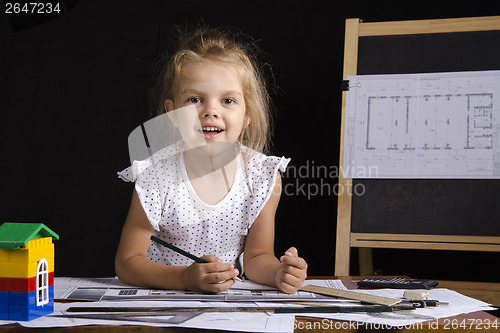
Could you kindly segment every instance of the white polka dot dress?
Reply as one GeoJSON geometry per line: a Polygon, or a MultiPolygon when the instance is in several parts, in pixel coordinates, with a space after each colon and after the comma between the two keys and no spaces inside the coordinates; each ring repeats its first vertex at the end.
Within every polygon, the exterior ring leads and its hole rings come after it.
{"type": "MultiPolygon", "coordinates": [[[[136,161],[128,168],[118,173],[120,179],[136,182],[135,189],[148,219],[154,228],[156,236],[174,245],[199,257],[210,254],[217,256],[227,263],[232,263],[241,270],[238,259],[243,250],[245,239],[249,229],[269,199],[275,184],[278,171],[285,171],[290,159],[282,157],[267,156],[242,145],[237,163],[236,174],[230,191],[220,202],[214,205],[207,204],[200,199],[189,182],[183,159],[182,148],[182,141],[173,146],[167,147],[155,153],[151,159],[136,161]]],[[[148,250],[148,258],[163,264],[186,266],[192,264],[192,260],[152,241],[148,250]]]]}

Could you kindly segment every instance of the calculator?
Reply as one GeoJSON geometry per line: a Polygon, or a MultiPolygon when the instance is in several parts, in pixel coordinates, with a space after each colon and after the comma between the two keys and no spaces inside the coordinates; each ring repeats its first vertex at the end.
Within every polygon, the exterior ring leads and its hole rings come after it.
{"type": "Polygon", "coordinates": [[[378,288],[409,289],[431,289],[437,286],[438,282],[433,280],[423,279],[416,279],[400,277],[370,277],[362,280],[358,281],[358,286],[361,287],[378,288]]]}

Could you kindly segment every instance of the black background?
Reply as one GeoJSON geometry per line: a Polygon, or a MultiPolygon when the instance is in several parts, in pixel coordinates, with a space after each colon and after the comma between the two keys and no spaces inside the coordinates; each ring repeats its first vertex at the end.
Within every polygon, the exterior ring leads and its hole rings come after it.
{"type": "MultiPolygon", "coordinates": [[[[60,15],[6,15],[2,7],[0,21],[0,222],[43,222],[61,236],[56,245],[56,276],[113,276],[115,254],[122,225],[127,213],[133,186],[117,179],[116,172],[130,165],[127,143],[129,133],[148,118],[148,89],[151,83],[152,65],[167,45],[167,40],[175,26],[193,26],[202,21],[211,26],[233,26],[257,39],[272,67],[277,89],[272,92],[276,111],[274,153],[292,158],[291,169],[296,172],[283,175],[285,189],[276,218],[276,253],[280,254],[293,244],[308,262],[310,275],[333,275],[337,208],[334,167],[338,166],[344,29],[345,18],[361,18],[367,22],[500,15],[500,1],[453,2],[353,1],[287,1],[115,0],[62,1],[64,13],[60,15]],[[324,178],[312,173],[317,166],[328,166],[332,172],[324,178]]],[[[375,267],[389,274],[402,274],[440,279],[469,279],[498,282],[498,254],[442,251],[375,250],[375,267]]],[[[352,273],[358,273],[353,264],[352,273]]]]}

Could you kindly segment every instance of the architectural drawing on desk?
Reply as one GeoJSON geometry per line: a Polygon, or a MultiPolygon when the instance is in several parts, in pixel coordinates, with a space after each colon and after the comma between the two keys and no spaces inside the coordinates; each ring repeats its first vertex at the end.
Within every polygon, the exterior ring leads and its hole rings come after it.
{"type": "Polygon", "coordinates": [[[397,75],[370,75],[349,77],[350,88],[347,94],[346,116],[344,136],[344,164],[343,169],[345,178],[500,178],[500,149],[499,145],[500,123],[500,104],[494,100],[500,98],[500,71],[486,71],[482,72],[465,72],[397,75]]]}

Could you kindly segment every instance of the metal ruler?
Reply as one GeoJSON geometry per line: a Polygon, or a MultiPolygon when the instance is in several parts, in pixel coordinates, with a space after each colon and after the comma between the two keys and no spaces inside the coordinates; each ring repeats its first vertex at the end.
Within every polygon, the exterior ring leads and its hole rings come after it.
{"type": "Polygon", "coordinates": [[[308,285],[300,288],[300,290],[324,295],[333,296],[344,298],[352,300],[356,300],[368,303],[376,304],[380,305],[391,306],[395,305],[401,302],[401,299],[397,299],[379,296],[366,294],[357,292],[338,289],[329,288],[320,286],[308,285]]]}
{"type": "Polygon", "coordinates": [[[340,313],[373,312],[392,312],[398,310],[392,307],[375,305],[363,306],[327,306],[321,304],[317,306],[285,307],[191,307],[160,307],[156,308],[146,307],[133,307],[129,308],[117,307],[71,307],[65,312],[65,316],[75,318],[84,318],[88,319],[93,318],[97,319],[101,317],[103,318],[107,315],[111,317],[111,313],[116,318],[124,318],[128,316],[132,317],[161,316],[170,315],[171,313],[196,312],[262,312],[285,313],[340,313]],[[102,314],[104,312],[107,314],[102,314]]]}

